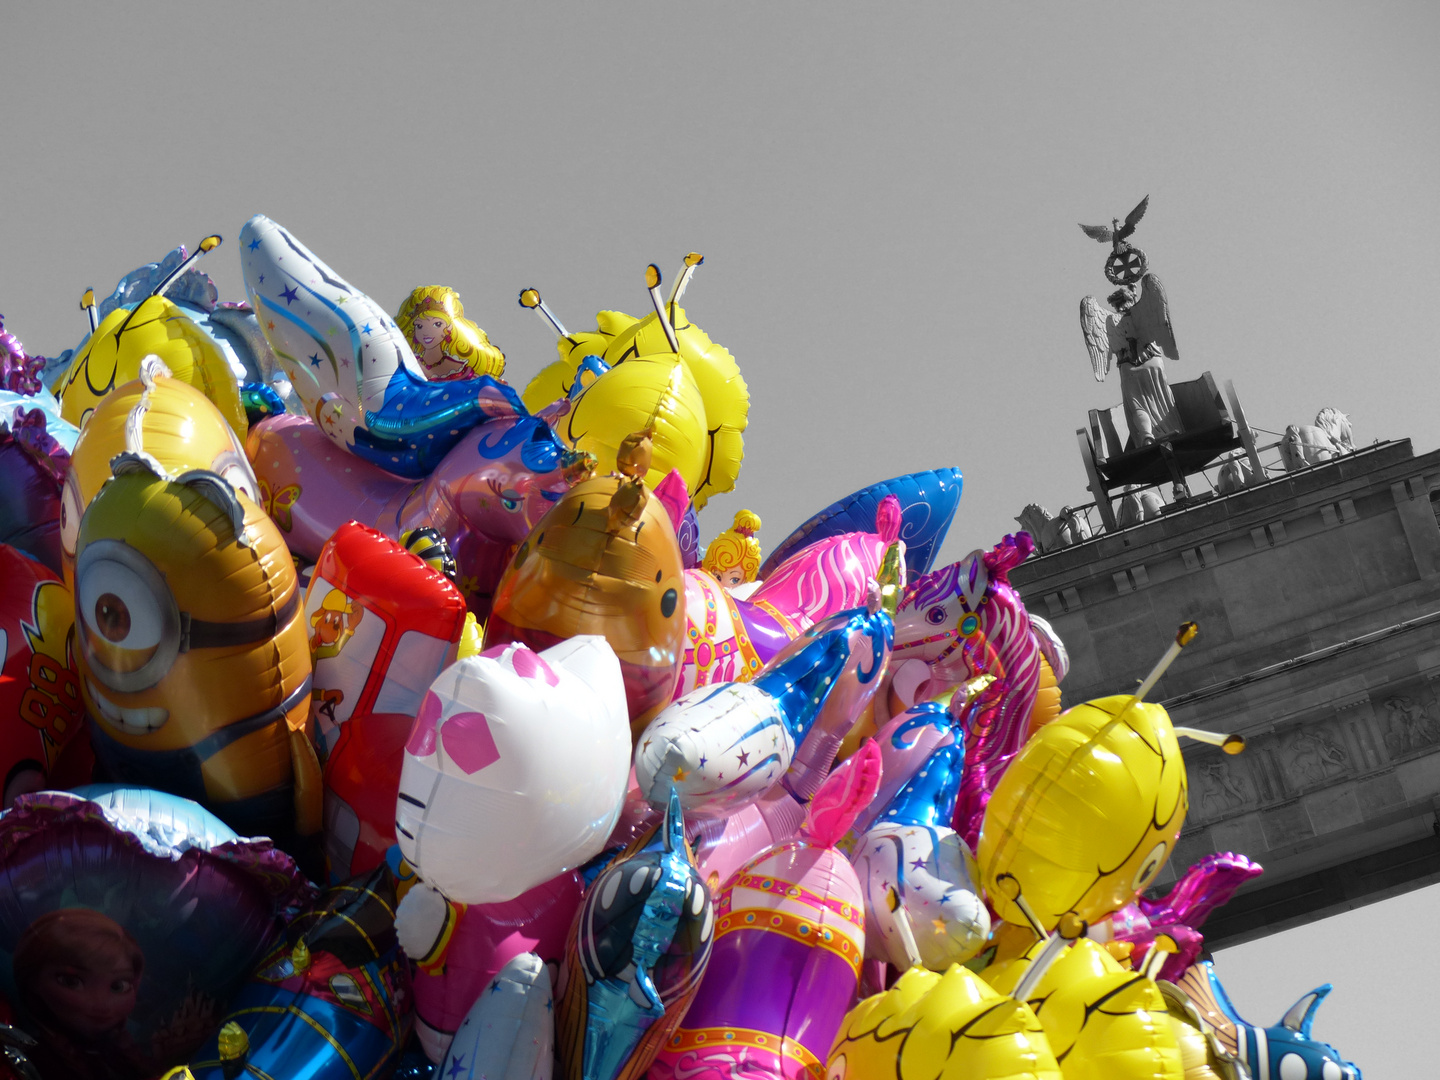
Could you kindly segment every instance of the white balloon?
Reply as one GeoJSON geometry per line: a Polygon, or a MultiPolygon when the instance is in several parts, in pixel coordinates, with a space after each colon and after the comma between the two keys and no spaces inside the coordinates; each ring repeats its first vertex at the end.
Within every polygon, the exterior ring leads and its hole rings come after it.
{"type": "Polygon", "coordinates": [[[401,851],[417,876],[454,902],[491,903],[509,900],[600,853],[615,824],[627,789],[631,745],[625,691],[618,660],[603,636],[576,636],[538,654],[523,645],[510,644],[458,662],[444,671],[428,691],[405,750],[395,822],[401,851]]]}
{"type": "Polygon", "coordinates": [[[663,804],[673,783],[688,818],[695,821],[725,817],[760,797],[778,781],[790,766],[796,749],[784,713],[774,696],[752,683],[725,683],[697,688],[666,707],[644,730],[635,753],[636,776],[641,792],[654,803],[663,804]]]}
{"type": "Polygon", "coordinates": [[[949,828],[897,823],[876,825],[863,835],[852,856],[865,898],[867,957],[886,961],[903,971],[911,965],[906,934],[897,924],[904,918],[922,966],[941,973],[954,963],[962,963],[980,953],[990,932],[989,913],[978,895],[973,857],[966,844],[949,828]]]}
{"type": "Polygon", "coordinates": [[[522,953],[508,962],[475,1001],[454,1037],[440,1070],[435,1075],[446,1080],[551,1080],[554,1063],[554,1017],[550,976],[544,963],[535,953],[522,953]]]}

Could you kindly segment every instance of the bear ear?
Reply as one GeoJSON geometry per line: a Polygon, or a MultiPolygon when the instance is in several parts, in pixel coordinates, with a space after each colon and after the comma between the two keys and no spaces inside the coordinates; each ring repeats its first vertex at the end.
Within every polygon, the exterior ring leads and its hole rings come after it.
{"type": "Polygon", "coordinates": [[[244,519],[245,511],[233,486],[217,473],[201,469],[186,471],[174,481],[193,490],[225,514],[232,527],[236,543],[246,547],[251,546],[251,541],[245,532],[244,519]]]}

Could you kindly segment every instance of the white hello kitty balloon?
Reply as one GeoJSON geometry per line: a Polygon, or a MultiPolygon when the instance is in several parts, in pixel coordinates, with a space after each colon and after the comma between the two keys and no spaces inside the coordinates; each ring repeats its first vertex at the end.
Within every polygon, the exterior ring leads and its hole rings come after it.
{"type": "Polygon", "coordinates": [[[443,671],[425,696],[406,747],[395,816],[401,852],[419,878],[453,901],[470,904],[507,901],[599,854],[613,828],[627,791],[631,746],[626,696],[618,660],[603,636],[576,636],[538,654],[513,642],[460,661],[443,671]]]}

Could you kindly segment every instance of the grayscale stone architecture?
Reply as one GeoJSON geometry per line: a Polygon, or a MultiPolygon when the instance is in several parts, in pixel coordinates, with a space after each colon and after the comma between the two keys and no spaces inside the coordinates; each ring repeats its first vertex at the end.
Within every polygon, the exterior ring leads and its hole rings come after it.
{"type": "Polygon", "coordinates": [[[1168,509],[1162,516],[1032,558],[1009,575],[1032,611],[1049,619],[1068,647],[1073,667],[1062,688],[1066,706],[1134,688],[1186,620],[1198,622],[1201,631],[1150,696],[1167,707],[1175,724],[1242,733],[1250,743],[1245,753],[1229,758],[1212,746],[1186,747],[1191,809],[1176,852],[1157,889],[1207,851],[1238,851],[1260,862],[1266,870],[1203,926],[1209,945],[1232,944],[1440,880],[1440,528],[1440,451],[1416,457],[1407,439],[1379,444],[1221,496],[1168,509]]]}

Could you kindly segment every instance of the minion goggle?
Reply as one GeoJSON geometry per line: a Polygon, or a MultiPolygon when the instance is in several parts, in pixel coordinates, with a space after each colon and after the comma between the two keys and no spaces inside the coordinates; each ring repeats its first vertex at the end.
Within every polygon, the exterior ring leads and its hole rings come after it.
{"type": "Polygon", "coordinates": [[[262,618],[239,622],[216,622],[197,619],[179,608],[162,574],[141,552],[120,540],[107,539],[90,542],[79,555],[75,570],[78,642],[89,672],[109,689],[125,694],[152,688],[167,674],[178,656],[193,649],[235,646],[269,640],[295,617],[299,606],[298,586],[278,609],[262,618]]]}

